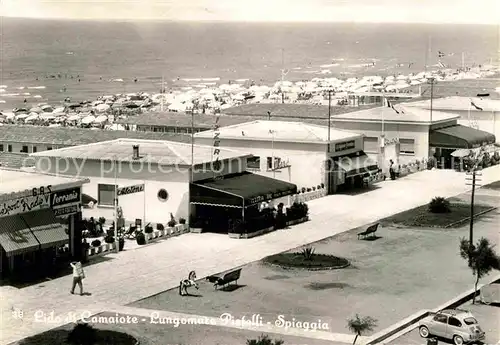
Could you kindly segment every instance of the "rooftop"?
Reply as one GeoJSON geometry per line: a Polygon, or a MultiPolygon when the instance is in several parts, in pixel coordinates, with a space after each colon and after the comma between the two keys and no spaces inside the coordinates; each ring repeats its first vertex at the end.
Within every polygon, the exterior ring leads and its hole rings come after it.
{"type": "Polygon", "coordinates": [[[29,155],[25,153],[16,153],[0,152],[0,168],[20,169],[21,167],[25,167],[34,166],[34,163],[32,159],[30,161],[29,155]]]}
{"type": "MultiPolygon", "coordinates": [[[[483,109],[483,111],[500,111],[500,100],[489,99],[488,97],[484,98],[474,97],[470,97],[453,96],[449,97],[433,99],[433,109],[443,110],[447,110],[468,111],[469,109],[473,111],[480,110],[475,108],[471,103],[471,101],[477,106],[483,109]]],[[[405,106],[418,107],[430,109],[430,100],[423,100],[421,101],[413,102],[405,104],[405,106]]]]}
{"type": "MultiPolygon", "coordinates": [[[[220,133],[220,138],[229,139],[262,140],[273,141],[291,142],[326,143],[328,140],[328,127],[319,125],[308,124],[300,122],[255,120],[255,121],[249,122],[221,128],[217,131],[220,133]]],[[[330,129],[330,140],[338,140],[354,138],[360,136],[360,134],[334,129],[330,129]]],[[[212,138],[214,135],[214,130],[196,133],[194,137],[207,138],[212,138]]]]}
{"type": "Polygon", "coordinates": [[[7,142],[30,143],[61,145],[79,145],[112,140],[122,138],[154,140],[168,140],[182,142],[190,142],[190,136],[181,134],[149,132],[100,130],[84,129],[80,128],[64,127],[30,126],[6,125],[0,127],[0,142],[7,142]]]}
{"type": "Polygon", "coordinates": [[[49,186],[47,185],[55,186],[64,184],[77,183],[83,184],[89,181],[85,179],[74,178],[37,173],[27,172],[19,170],[0,168],[0,197],[4,197],[5,194],[23,192],[28,190],[30,191],[34,188],[38,188],[42,186],[49,186]]]}
{"type": "MultiPolygon", "coordinates": [[[[343,121],[366,122],[375,122],[398,123],[421,124],[431,124],[430,111],[416,107],[403,106],[401,103],[397,105],[394,105],[394,109],[386,106],[374,108],[336,116],[332,118],[332,121],[343,121]]],[[[452,114],[437,111],[433,111],[432,116],[432,123],[438,123],[456,119],[460,116],[452,114]]]]}
{"type": "MultiPolygon", "coordinates": [[[[268,117],[268,112],[271,112],[271,118],[276,117],[293,118],[300,119],[304,118],[319,119],[328,119],[328,105],[324,105],[277,103],[265,104],[267,103],[255,103],[253,104],[246,104],[225,109],[223,113],[227,115],[240,116],[255,116],[268,117]]],[[[363,109],[369,109],[374,107],[376,105],[366,105],[358,107],[340,106],[332,106],[330,110],[332,116],[351,112],[363,109]]]]}
{"type": "MultiPolygon", "coordinates": [[[[170,112],[166,112],[164,113],[145,113],[134,116],[130,116],[126,119],[118,121],[118,123],[132,125],[155,126],[184,127],[190,127],[191,125],[192,118],[191,114],[170,112]]],[[[195,128],[210,129],[215,125],[216,115],[202,114],[194,114],[193,121],[193,125],[195,128]]],[[[226,116],[219,116],[219,125],[226,126],[248,121],[250,121],[254,118],[247,119],[238,117],[226,116]]]]}
{"type": "MultiPolygon", "coordinates": [[[[119,139],[91,144],[78,146],[68,147],[60,149],[40,152],[31,154],[32,157],[46,157],[67,158],[91,160],[104,161],[114,161],[144,163],[150,163],[164,165],[191,165],[191,144],[182,143],[170,141],[154,140],[136,140],[135,139],[119,139]],[[134,159],[132,145],[139,145],[139,149],[140,159],[134,159]]],[[[212,146],[198,145],[194,145],[194,165],[212,162],[214,149],[212,146]]],[[[220,160],[252,156],[249,154],[234,150],[221,148],[219,156],[220,160]]]]}

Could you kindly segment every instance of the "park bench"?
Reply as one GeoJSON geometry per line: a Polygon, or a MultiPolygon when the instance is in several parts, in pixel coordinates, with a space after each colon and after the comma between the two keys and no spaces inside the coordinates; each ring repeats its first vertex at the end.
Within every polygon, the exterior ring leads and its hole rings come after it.
{"type": "Polygon", "coordinates": [[[369,235],[374,236],[375,236],[375,232],[377,231],[379,224],[380,223],[377,223],[370,225],[365,231],[357,234],[358,238],[359,241],[360,237],[365,238],[369,235]]]}
{"type": "Polygon", "coordinates": [[[208,280],[212,283],[214,283],[214,288],[216,289],[221,286],[225,286],[234,281],[237,285],[237,281],[240,279],[241,273],[241,268],[238,269],[234,270],[224,274],[225,275],[219,276],[215,275],[213,276],[207,277],[207,281],[208,280]]]}

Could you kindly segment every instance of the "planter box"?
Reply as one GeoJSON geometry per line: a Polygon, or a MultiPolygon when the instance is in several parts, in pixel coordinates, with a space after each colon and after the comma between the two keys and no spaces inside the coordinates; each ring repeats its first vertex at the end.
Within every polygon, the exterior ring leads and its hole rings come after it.
{"type": "Polygon", "coordinates": [[[103,244],[98,247],[90,247],[87,252],[89,257],[98,255],[102,255],[107,254],[114,251],[116,247],[116,244],[114,243],[110,244],[104,243],[106,244],[103,244]]]}
{"type": "Polygon", "coordinates": [[[275,231],[275,230],[274,226],[267,228],[250,233],[245,234],[231,233],[228,234],[230,238],[241,239],[247,239],[262,235],[268,233],[275,231]]]}
{"type": "Polygon", "coordinates": [[[292,204],[294,201],[301,202],[305,202],[323,197],[327,195],[327,191],[324,187],[322,189],[314,191],[297,194],[292,197],[292,204]]]}
{"type": "Polygon", "coordinates": [[[201,228],[196,228],[192,227],[194,228],[189,228],[189,231],[193,233],[202,233],[203,229],[201,228]]]}
{"type": "Polygon", "coordinates": [[[290,226],[305,222],[309,220],[309,217],[307,216],[299,219],[293,220],[288,221],[285,223],[287,227],[290,226]]]}

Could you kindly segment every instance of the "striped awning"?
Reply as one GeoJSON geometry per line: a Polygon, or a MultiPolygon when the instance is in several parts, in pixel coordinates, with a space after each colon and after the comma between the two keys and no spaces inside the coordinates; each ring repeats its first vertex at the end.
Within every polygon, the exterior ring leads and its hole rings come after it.
{"type": "Polygon", "coordinates": [[[29,227],[39,242],[42,249],[52,247],[69,243],[69,236],[62,225],[56,218],[52,209],[44,209],[20,215],[29,227]]]}
{"type": "Polygon", "coordinates": [[[198,205],[213,206],[220,207],[237,208],[242,208],[242,206],[232,205],[222,204],[214,203],[196,202],[191,202],[191,204],[198,205]]]}
{"type": "Polygon", "coordinates": [[[7,256],[11,256],[19,254],[38,250],[40,245],[38,241],[20,215],[12,215],[0,219],[0,244],[5,251],[7,256]]]}

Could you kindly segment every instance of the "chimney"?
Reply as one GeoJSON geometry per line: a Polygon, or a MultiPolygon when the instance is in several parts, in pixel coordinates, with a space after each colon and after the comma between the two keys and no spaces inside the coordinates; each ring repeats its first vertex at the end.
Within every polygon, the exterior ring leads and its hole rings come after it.
{"type": "Polygon", "coordinates": [[[133,157],[131,157],[135,160],[140,158],[139,151],[139,145],[133,145],[133,157]]]}

